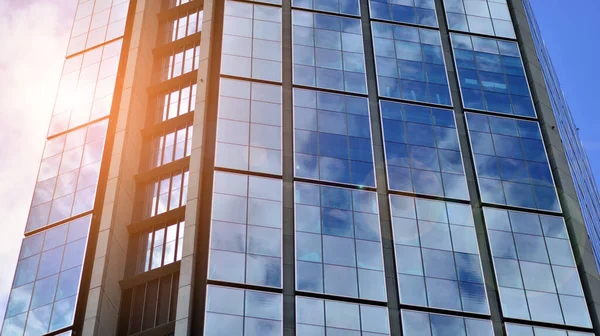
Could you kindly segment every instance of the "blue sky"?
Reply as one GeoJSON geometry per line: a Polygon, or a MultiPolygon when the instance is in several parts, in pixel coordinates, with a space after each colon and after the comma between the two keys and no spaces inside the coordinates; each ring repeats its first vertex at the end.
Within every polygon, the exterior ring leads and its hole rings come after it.
{"type": "MultiPolygon", "coordinates": [[[[0,0],[0,41],[3,51],[0,55],[0,124],[2,128],[0,135],[0,210],[2,217],[0,241],[0,260],[3,270],[0,274],[0,324],[2,319],[32,195],[44,140],[58,83],[77,0],[0,0]],[[37,96],[31,100],[32,92],[37,96]]],[[[600,118],[594,99],[600,86],[594,79],[600,77],[600,63],[597,59],[600,52],[600,0],[530,0],[568,100],[597,179],[600,179],[600,134],[597,130],[600,118]]]]}
{"type": "Polygon", "coordinates": [[[596,181],[600,186],[600,133],[597,128],[600,123],[600,109],[594,98],[600,96],[600,85],[595,79],[600,78],[600,60],[598,56],[600,52],[600,0],[530,0],[536,17],[559,78],[562,88],[565,93],[575,121],[580,129],[579,133],[590,160],[596,181]]]}

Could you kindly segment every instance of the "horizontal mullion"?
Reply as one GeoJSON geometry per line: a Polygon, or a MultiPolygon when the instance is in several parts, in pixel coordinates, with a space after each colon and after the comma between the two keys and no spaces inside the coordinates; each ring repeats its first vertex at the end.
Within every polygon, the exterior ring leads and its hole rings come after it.
{"type": "Polygon", "coordinates": [[[174,118],[166,120],[166,121],[153,124],[141,130],[142,136],[146,138],[162,135],[164,134],[165,130],[175,130],[183,127],[184,126],[189,126],[193,123],[194,117],[194,110],[180,115],[174,118]]]}
{"type": "Polygon", "coordinates": [[[190,156],[188,156],[183,158],[151,169],[138,174],[134,176],[136,183],[141,184],[150,181],[163,175],[172,172],[177,171],[181,171],[186,168],[189,168],[190,160],[190,156]]]}
{"type": "Polygon", "coordinates": [[[142,285],[154,280],[156,280],[169,275],[174,274],[180,271],[181,261],[175,261],[175,262],[168,264],[146,272],[140,273],[124,279],[119,282],[121,290],[131,289],[139,285],[142,285]]]}
{"type": "Polygon", "coordinates": [[[180,39],[162,45],[155,48],[152,52],[155,57],[162,57],[170,54],[175,50],[179,50],[179,49],[183,50],[184,47],[188,46],[192,46],[199,45],[201,38],[201,32],[197,32],[180,39]]]}
{"type": "Polygon", "coordinates": [[[166,212],[143,220],[132,223],[127,226],[127,229],[130,234],[133,234],[141,232],[145,230],[151,230],[156,226],[174,220],[184,219],[185,217],[186,206],[185,205],[166,212]]]}
{"type": "Polygon", "coordinates": [[[160,23],[162,23],[171,20],[177,19],[184,16],[189,14],[195,11],[203,10],[203,0],[192,0],[187,3],[171,8],[162,11],[157,14],[157,17],[160,23]]]}
{"type": "Polygon", "coordinates": [[[148,88],[147,92],[149,96],[155,95],[162,92],[174,87],[180,87],[184,84],[187,85],[191,82],[197,82],[197,76],[198,70],[193,70],[189,72],[179,76],[159,83],[148,88]]]}

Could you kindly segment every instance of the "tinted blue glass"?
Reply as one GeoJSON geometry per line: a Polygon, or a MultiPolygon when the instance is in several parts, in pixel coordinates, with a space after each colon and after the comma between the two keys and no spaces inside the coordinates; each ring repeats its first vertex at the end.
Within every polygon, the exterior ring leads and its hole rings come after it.
{"type": "Polygon", "coordinates": [[[560,208],[545,150],[537,123],[532,121],[519,121],[509,118],[485,116],[471,113],[467,113],[467,119],[472,148],[475,154],[474,158],[483,201],[489,203],[497,203],[521,207],[538,209],[559,212],[560,208]]]}
{"type": "MultiPolygon", "coordinates": [[[[293,26],[293,46],[294,80],[295,84],[366,94],[366,80],[362,42],[362,34],[360,26],[360,20],[297,10],[293,10],[292,16],[293,26]]],[[[323,2],[319,1],[314,3],[318,9],[341,12],[346,10],[358,15],[357,8],[353,9],[352,2],[359,3],[355,0],[330,0],[323,2]]],[[[312,3],[308,4],[295,1],[293,5],[311,8],[312,3]]]]}
{"type": "Polygon", "coordinates": [[[213,205],[211,227],[209,266],[209,279],[272,287],[281,287],[281,246],[282,242],[281,233],[282,211],[281,201],[282,185],[280,180],[231,173],[217,172],[214,177],[213,205]]]}
{"type": "Polygon", "coordinates": [[[375,186],[371,133],[367,102],[367,98],[361,98],[301,89],[294,89],[295,148],[295,175],[300,177],[324,180],[358,185],[375,186]]]}
{"type": "Polygon", "coordinates": [[[296,274],[296,288],[301,291],[320,292],[335,295],[364,298],[381,301],[386,299],[381,240],[376,193],[342,188],[321,186],[296,182],[295,188],[296,274]],[[342,284],[338,280],[342,278],[347,280],[342,284]]]}
{"type": "Polygon", "coordinates": [[[330,300],[317,299],[297,296],[296,301],[296,334],[299,336],[324,336],[326,330],[328,335],[362,335],[381,335],[390,335],[389,331],[388,312],[386,308],[372,306],[361,304],[348,303],[330,300]]]}
{"type": "Polygon", "coordinates": [[[560,217],[548,216],[489,208],[484,208],[484,212],[496,276],[498,281],[504,316],[579,326],[590,326],[589,315],[585,310],[577,310],[579,318],[567,319],[568,313],[564,304],[561,311],[558,295],[569,288],[574,289],[571,297],[584,302],[583,296],[573,260],[573,256],[568,237],[563,234],[565,229],[564,220],[560,217]]]}
{"type": "Polygon", "coordinates": [[[282,321],[283,310],[282,309],[282,295],[271,293],[248,290],[244,290],[210,285],[207,288],[205,335],[262,335],[277,336],[283,334],[282,321]]]}
{"type": "Polygon", "coordinates": [[[454,115],[452,111],[380,100],[380,105],[383,124],[385,151],[389,185],[391,189],[464,199],[468,199],[468,195],[454,119],[454,115]]]}
{"type": "Polygon", "coordinates": [[[443,336],[493,336],[493,329],[491,321],[487,320],[455,317],[449,315],[433,314],[406,310],[402,310],[401,314],[403,334],[407,336],[422,336],[426,335],[443,336]]]}
{"type": "MultiPolygon", "coordinates": [[[[372,25],[379,93],[380,96],[432,103],[450,106],[451,102],[439,33],[431,30],[388,24],[373,21],[372,25]]],[[[371,0],[371,6],[379,3],[371,0]]]]}
{"type": "Polygon", "coordinates": [[[74,303],[79,286],[81,272],[91,217],[89,215],[28,237],[23,240],[12,289],[8,301],[2,334],[22,334],[24,328],[31,334],[45,334],[71,325],[75,308],[74,303]],[[18,321],[22,326],[15,325],[18,321]]]}
{"type": "Polygon", "coordinates": [[[407,1],[379,0],[370,0],[369,2],[370,6],[371,18],[378,19],[387,20],[404,23],[420,24],[425,26],[438,27],[434,2],[431,0],[407,1]]]}
{"type": "Polygon", "coordinates": [[[472,226],[472,217],[470,207],[466,205],[391,195],[390,200],[392,211],[392,221],[398,282],[401,303],[480,313],[487,313],[488,309],[475,232],[472,226]]]}
{"type": "Polygon", "coordinates": [[[452,33],[451,37],[455,54],[455,60],[465,108],[531,117],[536,116],[531,99],[531,96],[516,43],[485,38],[474,38],[475,51],[471,51],[471,37],[452,33]],[[514,56],[498,55],[499,44],[503,53],[508,53],[514,56]]]}
{"type": "Polygon", "coordinates": [[[291,4],[295,7],[331,12],[350,15],[360,15],[360,9],[358,0],[316,0],[318,1],[310,0],[294,0],[291,4]]]}

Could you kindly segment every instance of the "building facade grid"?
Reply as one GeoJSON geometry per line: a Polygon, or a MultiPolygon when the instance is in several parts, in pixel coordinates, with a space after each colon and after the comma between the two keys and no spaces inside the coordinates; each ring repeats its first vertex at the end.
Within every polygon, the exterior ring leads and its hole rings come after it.
{"type": "MultiPolygon", "coordinates": [[[[592,270],[581,262],[580,240],[574,242],[573,207],[565,201],[547,124],[553,120],[539,105],[540,95],[531,71],[531,55],[525,46],[532,28],[554,109],[568,112],[533,19],[521,26],[529,4],[514,0],[206,0],[132,1],[129,11],[124,0],[80,2],[54,115],[42,164],[2,334],[13,335],[80,333],[83,325],[91,335],[361,335],[469,335],[549,335],[582,336],[600,332],[592,270]],[[136,159],[127,189],[132,205],[119,224],[112,218],[109,230],[125,232],[124,259],[115,272],[113,247],[108,263],[90,250],[105,239],[97,224],[109,216],[92,200],[112,190],[101,180],[117,162],[103,151],[105,141],[112,148],[118,102],[106,102],[121,95],[113,89],[133,71],[115,61],[143,51],[128,50],[135,13],[143,13],[142,28],[150,36],[143,48],[151,61],[134,67],[146,72],[141,106],[126,106],[140,121],[128,121],[127,131],[140,136],[134,150],[124,151],[136,159]],[[96,287],[103,293],[95,312],[71,290],[80,287],[93,300],[96,287]],[[63,98],[71,89],[86,103],[72,106],[63,98]],[[107,272],[98,286],[92,268],[107,272]],[[113,49],[124,45],[122,55],[113,49]]],[[[591,219],[595,208],[581,188],[596,186],[582,171],[589,171],[589,163],[570,161],[584,218],[591,219]]],[[[569,113],[558,115],[561,134],[574,142],[569,113]]],[[[583,149],[567,146],[568,159],[583,149]]]]}

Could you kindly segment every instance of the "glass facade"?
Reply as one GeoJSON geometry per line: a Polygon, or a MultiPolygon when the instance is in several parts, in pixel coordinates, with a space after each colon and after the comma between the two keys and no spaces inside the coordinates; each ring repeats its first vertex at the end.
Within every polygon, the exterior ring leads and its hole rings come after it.
{"type": "Polygon", "coordinates": [[[100,218],[93,218],[101,168],[107,139],[108,117],[111,112],[123,44],[123,38],[129,5],[129,0],[79,0],[74,23],[56,97],[25,230],[1,334],[6,336],[39,335],[64,330],[61,335],[71,335],[79,300],[82,273],[91,223],[100,218]]]}
{"type": "MultiPolygon", "coordinates": [[[[518,11],[516,0],[228,0],[204,10],[202,1],[165,0],[157,8],[156,44],[147,71],[148,115],[132,130],[141,132],[139,169],[131,171],[132,221],[107,231],[129,236],[119,302],[116,334],[178,334],[181,326],[209,336],[385,336],[590,336],[594,332],[586,295],[588,270],[578,266],[563,215],[576,216],[567,202],[560,204],[542,133],[547,124],[538,121],[530,84],[540,80],[526,75],[532,58],[523,56],[516,35],[509,11],[518,11]],[[218,41],[199,48],[202,29],[218,41]],[[202,103],[195,114],[197,94],[202,103]]],[[[87,246],[95,246],[100,209],[95,206],[100,180],[104,144],[113,142],[106,130],[114,99],[123,39],[113,36],[123,29],[128,0],[81,0],[48,135],[2,331],[2,335],[81,334],[75,327],[87,317],[86,296],[79,296],[79,287],[88,292],[86,269],[98,269],[84,264],[87,246]]],[[[566,105],[535,25],[529,17],[563,141],[571,143],[566,149],[586,221],[600,211],[584,188],[594,188],[586,158],[574,160],[581,152],[566,105]]],[[[103,311],[117,294],[107,290],[99,307],[103,311]]]]}
{"type": "Polygon", "coordinates": [[[281,180],[236,174],[221,172],[216,172],[214,180],[213,206],[211,227],[209,273],[209,279],[271,287],[281,287],[282,283],[282,185],[281,180]]]}
{"type": "Polygon", "coordinates": [[[282,295],[271,293],[258,291],[237,289],[210,285],[207,288],[206,311],[204,335],[209,336],[234,335],[243,335],[245,336],[256,335],[283,336],[283,322],[282,295]]]}
{"type": "Polygon", "coordinates": [[[494,336],[494,334],[491,321],[480,319],[454,317],[450,315],[445,315],[428,313],[406,310],[402,310],[401,313],[403,324],[403,335],[410,336],[443,336],[447,335],[458,336],[494,336]]]}
{"type": "Polygon", "coordinates": [[[281,98],[282,94],[282,86],[222,78],[220,85],[219,112],[217,127],[217,143],[216,166],[234,169],[281,175],[282,171],[282,132],[281,128],[282,118],[281,98]]]}
{"type": "Polygon", "coordinates": [[[295,165],[295,176],[305,178],[349,184],[374,187],[375,183],[374,168],[368,100],[364,98],[295,88],[293,92],[294,98],[294,133],[295,165]]]}
{"type": "Polygon", "coordinates": [[[227,0],[225,4],[225,13],[222,46],[221,73],[233,76],[281,82],[281,68],[282,56],[281,9],[273,6],[256,5],[247,3],[227,0]]]}
{"type": "Polygon", "coordinates": [[[459,31],[515,39],[516,37],[508,6],[506,0],[443,0],[449,29],[459,31]]]}
{"type": "Polygon", "coordinates": [[[451,33],[451,39],[455,56],[455,62],[459,79],[464,108],[535,118],[536,114],[517,43],[513,42],[451,33]]]}
{"type": "Polygon", "coordinates": [[[117,40],[108,44],[89,50],[65,60],[62,74],[48,133],[49,138],[53,136],[89,122],[109,115],[111,109],[122,45],[122,40],[117,40]]]}
{"type": "Polygon", "coordinates": [[[292,0],[292,6],[295,7],[307,9],[311,9],[315,10],[356,16],[360,16],[360,7],[359,0],[292,0]]]}
{"type": "Polygon", "coordinates": [[[377,22],[372,22],[371,26],[372,30],[379,95],[385,97],[450,106],[452,105],[439,31],[377,22]]]}
{"type": "MultiPolygon", "coordinates": [[[[280,33],[273,56],[291,47],[292,58],[273,65],[263,78],[248,69],[245,74],[227,72],[231,47],[223,45],[217,125],[215,173],[212,208],[206,335],[217,335],[216,325],[227,325],[226,335],[281,335],[281,315],[295,314],[294,324],[288,327],[297,335],[324,335],[493,336],[492,315],[518,320],[541,336],[540,324],[552,323],[566,336],[586,334],[567,332],[568,328],[586,330],[592,327],[556,190],[507,2],[502,0],[443,0],[449,27],[439,27],[435,0],[370,0],[368,11],[356,0],[292,0],[289,9],[277,2],[245,3],[246,12],[233,14],[230,0],[225,7],[225,39],[230,31],[228,20],[244,19],[249,28],[256,19],[257,6],[263,6],[278,17],[272,31],[280,33]],[[264,329],[248,329],[246,324],[248,305],[243,296],[262,289],[273,314],[264,329]],[[237,306],[224,309],[211,308],[214,290],[236,293],[237,306]],[[261,190],[273,190],[271,197],[252,196],[252,181],[269,181],[261,190]],[[445,61],[454,63],[458,79],[452,85],[445,61]],[[462,109],[451,97],[450,84],[460,90],[462,109]],[[492,258],[490,273],[496,280],[484,277],[484,265],[492,258]],[[258,165],[251,154],[259,149],[271,154],[263,154],[258,165]],[[395,315],[387,311],[398,299],[399,313],[395,315]],[[472,203],[484,203],[484,219],[472,203]],[[473,177],[475,190],[468,190],[467,175],[473,177]],[[367,75],[377,81],[367,86],[367,75]],[[499,296],[488,295],[488,291],[498,290],[499,296]],[[451,42],[448,48],[442,45],[445,38],[451,42]],[[497,224],[502,213],[507,221],[497,224]]],[[[248,51],[244,56],[251,65],[254,55],[248,51]]],[[[519,335],[507,324],[509,336],[519,335]]],[[[242,29],[247,34],[256,28],[242,29]]]]}
{"type": "Polygon", "coordinates": [[[406,304],[477,313],[488,314],[489,310],[482,271],[474,223],[470,206],[462,204],[391,195],[390,200],[397,272],[400,302],[406,304]]]}
{"type": "Polygon", "coordinates": [[[127,14],[129,7],[129,0],[79,0],[70,38],[67,55],[71,55],[102,44],[124,35],[127,18],[127,14]]]}
{"type": "Polygon", "coordinates": [[[46,142],[29,216],[26,227],[26,232],[30,232],[91,210],[93,207],[106,134],[107,121],[104,120],[61,136],[55,137],[46,142]]]}
{"type": "Polygon", "coordinates": [[[486,203],[501,204],[524,208],[560,212],[561,209],[538,122],[501,117],[488,116],[466,112],[468,126],[482,201],[486,203]]]}
{"type": "Polygon", "coordinates": [[[583,145],[578,133],[578,128],[575,123],[565,96],[560,86],[559,80],[535,19],[533,10],[528,0],[523,0],[529,24],[544,77],[548,92],[563,144],[580,205],[597,264],[600,265],[600,197],[592,169],[583,145]]]}
{"type": "Polygon", "coordinates": [[[408,104],[399,103],[383,100],[379,100],[381,115],[389,189],[402,191],[460,199],[469,199],[464,170],[453,111],[408,104]]]}
{"type": "Polygon", "coordinates": [[[70,326],[73,322],[75,307],[90,223],[92,215],[88,215],[25,238],[22,245],[11,292],[8,302],[2,334],[9,335],[39,335],[70,326]]]}
{"type": "Polygon", "coordinates": [[[383,261],[376,192],[372,192],[322,186],[296,182],[295,189],[296,290],[331,294],[348,297],[357,297],[379,301],[386,301],[385,279],[383,268],[383,261]],[[342,284],[338,279],[346,279],[342,284]]]}
{"type": "Polygon", "coordinates": [[[591,328],[591,323],[563,217],[540,215],[532,213],[503,210],[485,207],[484,214],[502,306],[503,315],[506,317],[591,328]]]}
{"type": "Polygon", "coordinates": [[[362,304],[348,303],[329,300],[318,299],[296,296],[296,335],[301,336],[340,335],[390,335],[388,317],[388,312],[386,308],[362,304]]]}
{"type": "Polygon", "coordinates": [[[510,323],[506,323],[505,325],[507,336],[591,336],[594,334],[584,332],[568,331],[562,330],[543,327],[535,327],[510,323]]]}
{"type": "Polygon", "coordinates": [[[370,11],[372,19],[376,19],[404,23],[416,24],[426,26],[437,27],[438,25],[435,7],[435,0],[369,0],[370,11]]]}
{"type": "Polygon", "coordinates": [[[367,94],[366,79],[362,31],[360,19],[356,19],[297,10],[292,10],[293,70],[293,84],[349,92],[367,94]]]}

